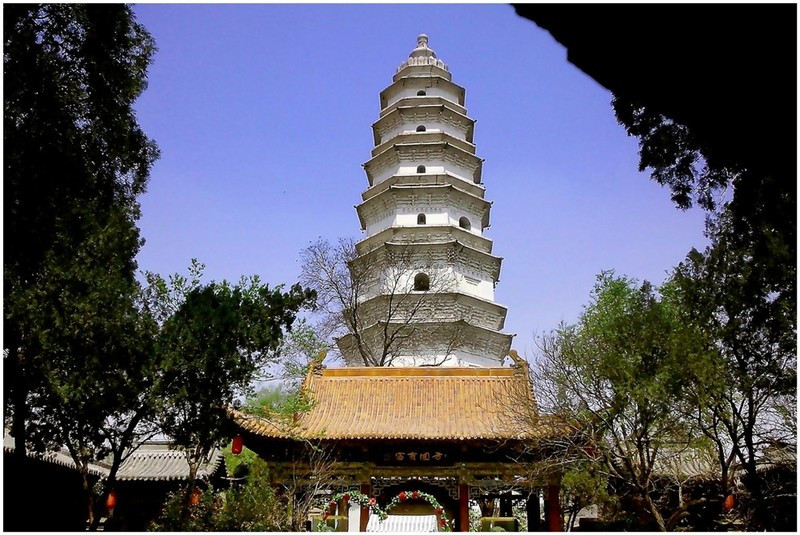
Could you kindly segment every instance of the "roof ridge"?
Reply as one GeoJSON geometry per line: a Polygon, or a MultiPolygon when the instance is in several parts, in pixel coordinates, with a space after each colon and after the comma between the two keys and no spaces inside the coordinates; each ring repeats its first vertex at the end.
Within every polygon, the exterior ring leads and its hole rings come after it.
{"type": "Polygon", "coordinates": [[[413,366],[383,367],[349,366],[351,367],[322,368],[320,376],[325,378],[338,377],[404,377],[408,378],[415,377],[509,377],[515,374],[515,368],[509,367],[453,367],[413,366]]]}

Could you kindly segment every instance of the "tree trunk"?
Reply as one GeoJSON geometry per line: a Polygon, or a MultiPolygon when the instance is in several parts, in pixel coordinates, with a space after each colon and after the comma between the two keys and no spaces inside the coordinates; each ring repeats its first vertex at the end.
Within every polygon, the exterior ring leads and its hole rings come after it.
{"type": "Polygon", "coordinates": [[[649,512],[650,512],[657,524],[660,531],[665,532],[667,531],[667,527],[665,522],[662,516],[658,510],[655,504],[645,489],[641,494],[649,512]]]}
{"type": "MultiPolygon", "coordinates": [[[[103,486],[103,491],[98,502],[104,506],[108,497],[113,490],[116,483],[116,475],[122,463],[123,457],[127,448],[131,448],[131,452],[135,451],[139,445],[133,446],[132,439],[135,429],[144,417],[144,412],[140,411],[131,420],[123,434],[122,438],[118,446],[112,448],[112,464],[103,486]]],[[[89,529],[94,532],[98,529],[102,514],[98,514],[94,520],[90,525],[89,529]]]]}
{"type": "Polygon", "coordinates": [[[97,515],[95,498],[89,481],[88,464],[86,463],[82,463],[77,466],[81,474],[82,488],[86,496],[87,518],[86,524],[88,530],[95,531],[99,523],[100,515],[97,515]]]}
{"type": "Polygon", "coordinates": [[[27,434],[26,430],[27,410],[27,392],[28,388],[24,362],[24,352],[17,347],[11,346],[14,352],[14,356],[12,360],[11,377],[6,377],[5,380],[10,382],[13,389],[13,419],[12,426],[15,446],[14,455],[17,462],[17,466],[21,469],[26,465],[27,457],[27,434]]]}
{"type": "Polygon", "coordinates": [[[180,523],[183,531],[184,530],[183,526],[188,519],[190,514],[192,505],[191,502],[193,494],[195,489],[196,475],[198,471],[200,461],[188,460],[189,470],[188,480],[182,502],[181,513],[181,519],[180,523]]]}
{"type": "Polygon", "coordinates": [[[689,515],[688,508],[707,502],[707,498],[704,497],[699,499],[691,501],[681,505],[678,510],[674,511],[667,521],[666,526],[667,531],[674,531],[679,521],[689,515]]]}
{"type": "Polygon", "coordinates": [[[750,511],[751,521],[747,529],[761,531],[765,530],[772,531],[771,523],[771,515],[766,506],[764,493],[763,482],[756,468],[755,461],[753,461],[746,466],[747,480],[745,485],[750,495],[751,506],[750,511]]]}
{"type": "Polygon", "coordinates": [[[571,506],[568,518],[567,527],[566,531],[572,532],[574,529],[574,524],[579,510],[571,506]]]}

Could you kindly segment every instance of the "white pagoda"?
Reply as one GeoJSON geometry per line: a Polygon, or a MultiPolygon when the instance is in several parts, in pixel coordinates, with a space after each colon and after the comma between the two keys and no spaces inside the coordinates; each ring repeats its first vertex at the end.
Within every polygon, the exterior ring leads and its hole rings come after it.
{"type": "Polygon", "coordinates": [[[501,258],[492,255],[492,241],[482,234],[489,225],[491,203],[484,198],[485,189],[481,179],[482,159],[476,156],[473,135],[475,121],[465,114],[465,89],[453,83],[447,66],[436,55],[424,34],[418,37],[417,46],[398,68],[391,85],[380,93],[381,115],[373,125],[374,143],[371,159],[364,165],[369,185],[356,209],[366,237],[356,244],[356,257],[349,265],[354,278],[359,280],[360,290],[353,310],[344,311],[354,318],[352,331],[338,340],[338,346],[348,365],[413,366],[435,365],[454,366],[499,366],[509,351],[513,335],[502,332],[507,309],[494,301],[494,290],[500,276],[501,258]]]}

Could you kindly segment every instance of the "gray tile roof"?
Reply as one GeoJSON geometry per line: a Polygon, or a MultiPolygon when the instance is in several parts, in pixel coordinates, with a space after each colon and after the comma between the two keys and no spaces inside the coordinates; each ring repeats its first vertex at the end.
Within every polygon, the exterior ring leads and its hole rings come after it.
{"type": "MultiPolygon", "coordinates": [[[[168,442],[164,441],[145,442],[123,462],[117,473],[117,481],[175,481],[184,480],[188,477],[189,466],[183,451],[176,448],[168,442]]],[[[28,457],[76,470],[76,465],[66,450],[61,450],[42,453],[28,452],[28,457]]],[[[214,450],[209,461],[201,464],[197,474],[197,479],[209,479],[220,466],[224,458],[221,450],[214,450]]],[[[110,463],[103,462],[89,464],[90,474],[104,478],[108,476],[110,471],[110,463]]],[[[5,433],[3,443],[4,453],[12,453],[15,449],[14,438],[5,433]]]]}
{"type": "MultiPolygon", "coordinates": [[[[77,470],[77,466],[67,451],[63,449],[58,451],[51,451],[40,453],[32,451],[27,451],[27,457],[49,463],[75,470],[77,470]]],[[[4,433],[3,442],[3,452],[10,454],[15,451],[15,439],[4,433]]],[[[90,475],[105,477],[108,475],[108,470],[90,462],[88,469],[90,475]]]]}
{"type": "Polygon", "coordinates": [[[683,478],[711,478],[716,476],[717,470],[714,457],[712,455],[705,452],[693,449],[688,449],[681,451],[672,451],[668,448],[663,448],[656,458],[653,468],[653,474],[660,476],[683,478]]]}
{"type": "MultiPolygon", "coordinates": [[[[183,480],[187,478],[189,470],[189,466],[183,451],[171,448],[169,444],[164,444],[159,447],[149,447],[149,444],[145,444],[127,458],[118,471],[117,480],[122,481],[138,480],[145,481],[162,481],[183,480]]],[[[208,479],[220,466],[223,461],[223,455],[221,450],[215,450],[212,454],[210,460],[199,467],[197,474],[197,479],[208,479]]]]}

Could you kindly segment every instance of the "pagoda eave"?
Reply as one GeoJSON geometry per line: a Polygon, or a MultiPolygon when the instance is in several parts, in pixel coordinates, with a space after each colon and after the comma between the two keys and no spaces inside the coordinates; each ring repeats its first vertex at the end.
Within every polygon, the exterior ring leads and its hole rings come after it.
{"type": "Polygon", "coordinates": [[[362,193],[362,200],[365,201],[381,193],[390,187],[395,185],[426,186],[448,184],[464,190],[468,193],[477,197],[483,198],[485,193],[484,185],[466,181],[464,179],[446,171],[446,172],[438,174],[395,175],[369,188],[362,193]]]}
{"type": "Polygon", "coordinates": [[[389,114],[399,107],[411,107],[427,105],[443,105],[454,110],[460,114],[466,116],[466,110],[463,106],[445,98],[439,95],[426,95],[422,96],[412,96],[404,97],[391,105],[382,109],[379,115],[382,117],[389,114]]]}
{"type": "Polygon", "coordinates": [[[479,251],[491,254],[492,250],[492,241],[462,228],[449,225],[416,225],[410,226],[389,227],[378,233],[364,239],[356,244],[356,252],[361,256],[379,247],[389,241],[403,244],[448,242],[454,240],[465,244],[470,247],[479,251]]]}

